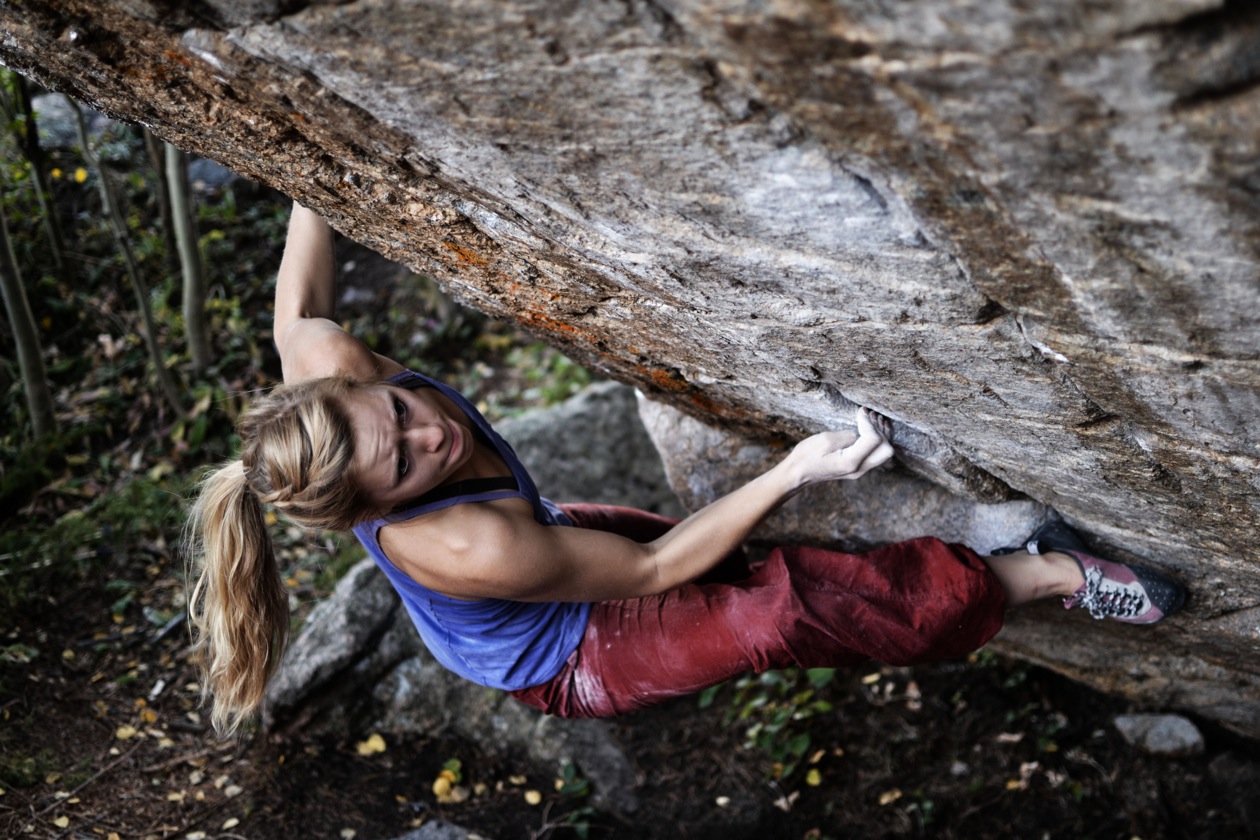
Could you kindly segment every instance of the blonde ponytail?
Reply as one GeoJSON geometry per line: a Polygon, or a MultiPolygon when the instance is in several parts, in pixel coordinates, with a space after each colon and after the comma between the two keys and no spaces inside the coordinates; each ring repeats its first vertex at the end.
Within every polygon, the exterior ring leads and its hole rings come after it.
{"type": "Polygon", "coordinates": [[[278,387],[253,405],[237,424],[242,441],[241,460],[226,463],[203,480],[187,524],[186,543],[194,579],[189,598],[189,616],[194,629],[194,653],[199,653],[203,698],[213,696],[212,725],[221,736],[235,732],[261,704],[268,681],[278,665],[289,630],[288,595],[280,576],[263,506],[270,505],[307,530],[344,530],[375,514],[352,479],[353,435],[343,400],[357,384],[341,377],[278,387]]]}
{"type": "Polygon", "coordinates": [[[203,700],[212,693],[214,702],[210,720],[219,735],[230,735],[249,717],[262,701],[268,679],[274,672],[285,643],[289,622],[288,596],[279,573],[262,506],[248,486],[242,461],[231,462],[205,478],[189,519],[193,558],[200,557],[200,573],[189,597],[189,615],[197,634],[193,651],[200,654],[203,700]]]}

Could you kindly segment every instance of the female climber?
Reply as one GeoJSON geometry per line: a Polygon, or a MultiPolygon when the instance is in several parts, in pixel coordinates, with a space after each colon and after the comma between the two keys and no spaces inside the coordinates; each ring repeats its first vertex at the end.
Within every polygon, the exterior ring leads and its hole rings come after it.
{"type": "Polygon", "coordinates": [[[1001,627],[1005,608],[1057,594],[1101,617],[1152,624],[1181,606],[1181,589],[1157,571],[1097,559],[1059,522],[1041,530],[1021,549],[989,557],[927,536],[857,556],[807,547],[778,547],[753,571],[715,576],[763,518],[805,486],[824,481],[856,479],[893,456],[888,420],[865,408],[857,413],[858,432],[824,432],[805,439],[769,471],[680,522],[626,508],[584,504],[557,506],[541,496],[515,454],[459,392],[375,353],[334,323],[334,234],[322,218],[295,204],[277,282],[274,329],[285,383],[257,400],[240,421],[241,455],[205,478],[188,525],[196,572],[190,607],[215,728],[231,733],[257,708],[283,649],[290,614],[264,517],[268,505],[307,529],[352,530],[396,588],[426,645],[438,661],[464,678],[505,691],[548,714],[576,717],[612,716],[647,707],[748,672],[792,666],[849,666],[871,658],[899,666],[961,656],[985,644],[1001,627]]]}

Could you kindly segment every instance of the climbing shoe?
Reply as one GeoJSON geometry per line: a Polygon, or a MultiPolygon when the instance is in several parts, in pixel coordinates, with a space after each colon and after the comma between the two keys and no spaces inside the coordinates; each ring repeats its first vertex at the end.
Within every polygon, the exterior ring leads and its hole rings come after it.
{"type": "Polygon", "coordinates": [[[1044,525],[1031,535],[1024,546],[1031,555],[1058,551],[1072,556],[1080,566],[1085,579],[1083,584],[1071,595],[1064,599],[1064,608],[1085,607],[1094,619],[1111,619],[1132,624],[1149,624],[1157,622],[1181,608],[1185,599],[1185,590],[1165,574],[1149,567],[1102,560],[1089,553],[1077,535],[1062,521],[1052,521],[1044,525]]]}

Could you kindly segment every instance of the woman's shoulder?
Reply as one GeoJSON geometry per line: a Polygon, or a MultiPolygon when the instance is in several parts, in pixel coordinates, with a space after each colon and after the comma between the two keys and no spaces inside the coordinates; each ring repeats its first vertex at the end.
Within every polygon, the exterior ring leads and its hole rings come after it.
{"type": "Polygon", "coordinates": [[[489,597],[508,575],[512,560],[530,540],[546,538],[545,528],[534,519],[533,510],[527,501],[517,496],[455,505],[386,525],[378,531],[377,540],[388,559],[416,582],[430,589],[454,597],[489,597]]]}
{"type": "Polygon", "coordinates": [[[400,363],[374,352],[361,341],[330,320],[317,318],[308,318],[295,322],[288,327],[284,334],[275,336],[281,357],[284,382],[292,384],[299,381],[340,375],[366,382],[381,380],[406,370],[400,363]]]}

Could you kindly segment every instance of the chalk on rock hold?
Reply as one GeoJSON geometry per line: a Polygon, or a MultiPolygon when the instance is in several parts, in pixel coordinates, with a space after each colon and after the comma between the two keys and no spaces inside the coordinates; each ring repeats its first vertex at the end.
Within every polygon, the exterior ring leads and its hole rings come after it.
{"type": "Polygon", "coordinates": [[[1165,714],[1135,714],[1118,716],[1114,722],[1126,742],[1152,755],[1168,757],[1182,757],[1201,754],[1204,750],[1204,738],[1193,722],[1179,715],[1165,714]]]}

